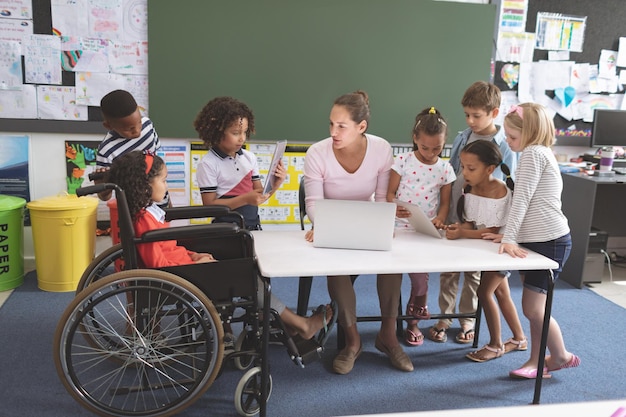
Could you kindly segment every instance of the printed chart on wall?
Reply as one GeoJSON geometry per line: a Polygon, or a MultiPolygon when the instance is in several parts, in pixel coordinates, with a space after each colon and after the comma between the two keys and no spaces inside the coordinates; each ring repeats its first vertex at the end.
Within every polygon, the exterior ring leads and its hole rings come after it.
{"type": "MultiPolygon", "coordinates": [[[[28,172],[29,168],[28,160],[29,148],[29,137],[24,135],[14,136],[0,136],[0,194],[22,198],[27,201],[30,201],[29,178],[28,172]]],[[[26,210],[25,217],[25,225],[30,225],[30,219],[26,210]]]]}
{"type": "MultiPolygon", "coordinates": [[[[287,176],[279,190],[275,192],[269,200],[258,208],[262,224],[294,224],[300,221],[298,198],[299,182],[303,173],[304,157],[309,144],[287,145],[282,159],[283,165],[287,171],[287,176]]],[[[267,143],[255,142],[246,144],[246,148],[255,154],[257,158],[262,183],[266,182],[265,178],[270,168],[271,161],[276,147],[275,143],[267,143]]],[[[202,143],[191,143],[191,181],[190,199],[192,205],[203,205],[196,178],[197,165],[207,151],[202,143]]],[[[209,219],[195,219],[192,223],[206,223],[209,219]]]]}
{"type": "Polygon", "coordinates": [[[183,145],[177,146],[163,146],[157,151],[157,155],[161,157],[164,161],[168,170],[167,181],[168,191],[170,195],[171,202],[174,207],[186,206],[189,205],[188,191],[189,187],[186,178],[187,147],[183,145]]]}
{"type": "MultiPolygon", "coordinates": [[[[299,223],[298,191],[299,187],[299,180],[303,173],[305,150],[308,145],[299,145],[304,148],[304,152],[292,151],[296,148],[292,145],[287,145],[282,159],[283,165],[287,172],[287,176],[281,186],[272,196],[268,201],[259,207],[259,213],[262,223],[277,224],[299,223]]],[[[265,183],[275,149],[276,145],[273,143],[250,143],[247,148],[256,155],[263,184],[265,183]]]]}

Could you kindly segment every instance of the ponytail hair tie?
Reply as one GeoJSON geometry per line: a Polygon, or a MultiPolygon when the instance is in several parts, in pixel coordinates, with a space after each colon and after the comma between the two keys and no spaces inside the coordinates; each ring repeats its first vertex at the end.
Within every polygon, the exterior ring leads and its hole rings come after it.
{"type": "Polygon", "coordinates": [[[509,110],[508,114],[515,113],[521,118],[519,119],[523,119],[523,107],[516,105],[512,105],[509,110]]]}
{"type": "Polygon", "coordinates": [[[429,110],[429,114],[436,114],[436,110],[435,107],[431,107],[429,110]]]}

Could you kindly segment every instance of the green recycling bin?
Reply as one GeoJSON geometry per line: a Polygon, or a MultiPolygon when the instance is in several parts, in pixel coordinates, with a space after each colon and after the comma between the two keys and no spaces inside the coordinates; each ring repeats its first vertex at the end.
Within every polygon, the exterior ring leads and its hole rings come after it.
{"type": "Polygon", "coordinates": [[[24,207],[26,204],[26,200],[22,198],[5,195],[0,195],[0,291],[4,291],[16,288],[23,283],[24,273],[24,207]]]}

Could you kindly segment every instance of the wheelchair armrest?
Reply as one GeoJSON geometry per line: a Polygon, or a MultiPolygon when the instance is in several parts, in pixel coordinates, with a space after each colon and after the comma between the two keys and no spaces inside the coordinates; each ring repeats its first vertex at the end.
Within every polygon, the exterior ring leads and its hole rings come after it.
{"type": "Polygon", "coordinates": [[[208,238],[218,236],[233,235],[237,233],[241,230],[235,223],[219,223],[217,224],[209,224],[171,227],[155,230],[148,231],[138,238],[135,238],[135,243],[144,243],[171,240],[195,238],[208,238]]]}
{"type": "Polygon", "coordinates": [[[228,206],[218,205],[211,205],[207,206],[196,206],[174,207],[168,208],[165,210],[166,214],[166,221],[169,221],[181,219],[202,218],[207,217],[219,217],[230,213],[231,211],[228,206]]]}

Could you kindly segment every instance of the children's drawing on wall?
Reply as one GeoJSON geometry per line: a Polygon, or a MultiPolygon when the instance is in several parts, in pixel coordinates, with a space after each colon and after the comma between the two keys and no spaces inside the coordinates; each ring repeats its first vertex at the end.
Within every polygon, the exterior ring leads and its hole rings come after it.
{"type": "Polygon", "coordinates": [[[520,69],[520,64],[515,62],[496,62],[495,75],[494,80],[494,84],[499,87],[500,90],[503,91],[517,90],[517,86],[519,81],[520,69]]]}
{"type": "Polygon", "coordinates": [[[91,183],[87,176],[95,170],[96,162],[96,155],[99,141],[89,141],[73,142],[65,141],[65,152],[67,172],[66,180],[67,184],[67,190],[69,194],[76,194],[76,189],[89,184],[86,183],[91,183]]]}

